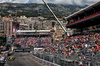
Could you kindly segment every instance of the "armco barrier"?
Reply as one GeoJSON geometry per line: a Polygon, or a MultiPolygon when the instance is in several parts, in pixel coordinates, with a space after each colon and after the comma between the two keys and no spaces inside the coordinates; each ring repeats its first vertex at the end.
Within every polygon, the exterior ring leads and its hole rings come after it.
{"type": "Polygon", "coordinates": [[[31,56],[37,61],[45,65],[50,66],[62,66],[57,64],[44,60],[45,59],[41,59],[33,55],[31,56]]]}

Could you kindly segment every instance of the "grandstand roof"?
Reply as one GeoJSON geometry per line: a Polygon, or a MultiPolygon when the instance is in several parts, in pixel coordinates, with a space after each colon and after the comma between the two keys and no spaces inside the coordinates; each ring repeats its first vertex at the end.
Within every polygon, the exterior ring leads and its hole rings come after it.
{"type": "Polygon", "coordinates": [[[17,30],[17,32],[50,32],[50,30],[17,30]]]}
{"type": "Polygon", "coordinates": [[[96,3],[89,6],[85,8],[80,10],[81,11],[78,11],[67,17],[66,17],[69,23],[65,26],[68,28],[81,28],[79,29],[86,27],[92,26],[100,24],[100,8],[99,10],[100,6],[100,1],[96,3]]]}
{"type": "Polygon", "coordinates": [[[100,24],[100,12],[97,13],[84,18],[71,23],[67,24],[66,27],[69,28],[82,28],[95,25],[100,24]]]}
{"type": "Polygon", "coordinates": [[[100,5],[100,1],[96,3],[88,6],[88,7],[82,9],[72,14],[65,18],[68,19],[80,13],[82,13],[87,10],[95,7],[99,5],[100,5]]]}

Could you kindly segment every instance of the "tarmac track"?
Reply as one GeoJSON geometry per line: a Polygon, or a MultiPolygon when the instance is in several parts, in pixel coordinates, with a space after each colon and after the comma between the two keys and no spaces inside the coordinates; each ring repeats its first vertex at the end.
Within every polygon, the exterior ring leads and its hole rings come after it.
{"type": "Polygon", "coordinates": [[[7,59],[6,66],[46,66],[42,64],[37,61],[36,61],[33,59],[31,54],[27,52],[26,53],[20,52],[18,53],[14,53],[13,56],[15,56],[15,60],[11,61],[8,61],[7,59]]]}

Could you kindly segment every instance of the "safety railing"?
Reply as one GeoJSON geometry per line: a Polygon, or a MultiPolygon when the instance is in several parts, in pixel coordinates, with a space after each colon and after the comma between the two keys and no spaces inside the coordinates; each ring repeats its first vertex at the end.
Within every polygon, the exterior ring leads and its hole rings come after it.
{"type": "MultiPolygon", "coordinates": [[[[75,54],[68,56],[67,56],[63,54],[59,54],[47,52],[38,51],[35,55],[33,53],[33,55],[37,57],[45,60],[49,62],[50,62],[63,66],[79,66],[81,62],[82,64],[82,66],[100,66],[100,57],[99,59],[100,53],[96,53],[98,54],[94,56],[93,57],[91,52],[85,52],[86,59],[85,57],[85,59],[81,61],[79,60],[79,56],[75,54]]],[[[80,55],[80,57],[81,57],[81,56],[80,55]]]]}

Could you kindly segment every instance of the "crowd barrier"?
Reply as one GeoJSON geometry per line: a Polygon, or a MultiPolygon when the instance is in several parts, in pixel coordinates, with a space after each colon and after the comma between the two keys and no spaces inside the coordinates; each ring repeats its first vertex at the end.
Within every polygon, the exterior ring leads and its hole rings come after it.
{"type": "Polygon", "coordinates": [[[62,66],[57,64],[56,64],[45,60],[37,57],[33,55],[31,56],[37,61],[45,65],[50,66],[62,66]]]}
{"type": "Polygon", "coordinates": [[[81,61],[77,58],[80,58],[76,55],[64,56],[66,55],[52,53],[52,54],[48,52],[46,52],[38,51],[36,54],[32,53],[34,54],[32,55],[36,57],[33,59],[35,59],[41,63],[46,64],[44,65],[52,66],[57,64],[63,66],[81,66],[79,65],[86,66],[100,66],[100,53],[99,53],[94,56],[89,56],[92,54],[90,53],[85,53],[87,54],[85,59],[82,61],[81,61]]]}

